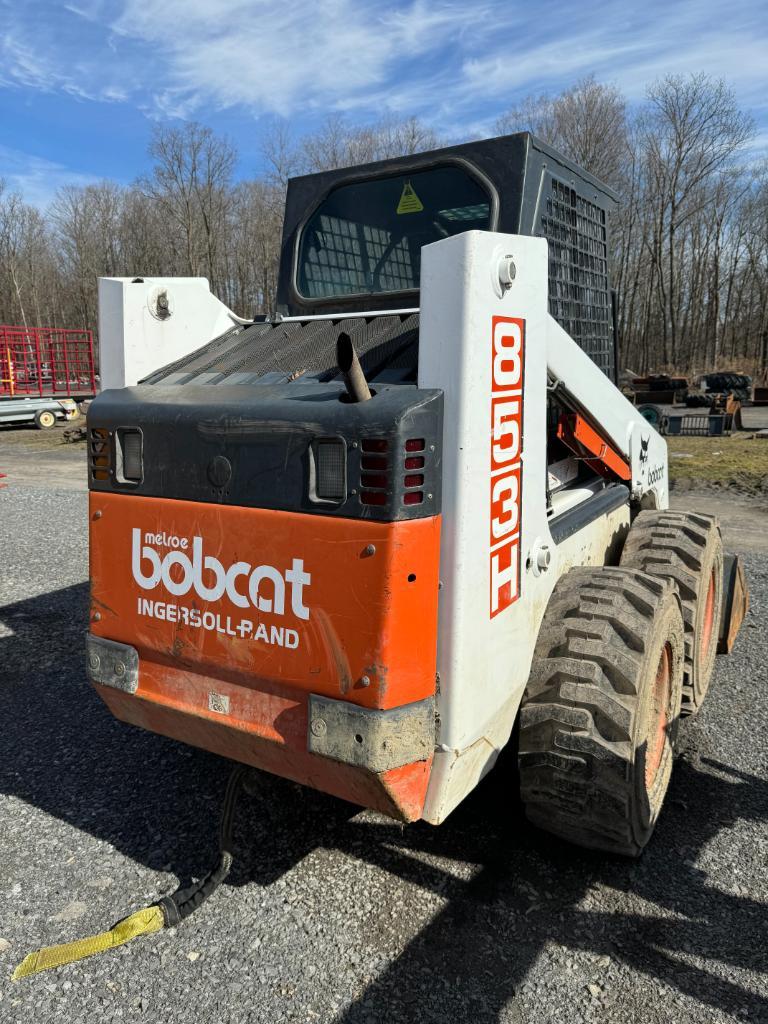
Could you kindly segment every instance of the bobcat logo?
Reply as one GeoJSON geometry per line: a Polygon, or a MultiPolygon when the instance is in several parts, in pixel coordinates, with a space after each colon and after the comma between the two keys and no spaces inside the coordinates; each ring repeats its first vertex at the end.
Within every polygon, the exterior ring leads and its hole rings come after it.
{"type": "Polygon", "coordinates": [[[640,462],[644,467],[648,460],[648,448],[650,439],[650,435],[648,438],[641,438],[640,457],[639,455],[640,462]]]}

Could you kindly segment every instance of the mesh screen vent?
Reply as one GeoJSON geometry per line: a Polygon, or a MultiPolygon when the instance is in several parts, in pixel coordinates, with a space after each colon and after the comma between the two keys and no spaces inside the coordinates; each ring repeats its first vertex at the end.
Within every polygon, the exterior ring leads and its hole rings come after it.
{"type": "Polygon", "coordinates": [[[608,280],[608,257],[606,211],[578,194],[571,186],[552,177],[551,190],[541,217],[540,232],[549,241],[549,297],[550,313],[602,370],[613,379],[614,371],[613,333],[611,303],[608,280]]]}

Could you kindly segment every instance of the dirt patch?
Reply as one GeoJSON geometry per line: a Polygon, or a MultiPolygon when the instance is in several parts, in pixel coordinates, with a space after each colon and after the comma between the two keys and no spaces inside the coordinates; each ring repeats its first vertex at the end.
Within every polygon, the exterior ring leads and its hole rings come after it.
{"type": "Polygon", "coordinates": [[[768,439],[760,439],[750,432],[741,432],[730,437],[667,437],[669,456],[670,483],[673,491],[699,490],[703,487],[729,490],[759,497],[768,496],[768,439]]]}
{"type": "Polygon", "coordinates": [[[40,430],[29,424],[6,424],[0,425],[0,452],[26,452],[49,451],[68,444],[64,433],[74,427],[85,426],[86,421],[83,415],[72,421],[58,421],[54,427],[48,430],[40,430]]]}
{"type": "Polygon", "coordinates": [[[0,471],[4,476],[1,482],[7,489],[19,484],[38,489],[50,488],[82,491],[87,489],[86,443],[67,443],[63,434],[74,425],[85,425],[85,419],[81,418],[71,423],[61,423],[52,429],[43,431],[25,426],[0,426],[0,471]]]}

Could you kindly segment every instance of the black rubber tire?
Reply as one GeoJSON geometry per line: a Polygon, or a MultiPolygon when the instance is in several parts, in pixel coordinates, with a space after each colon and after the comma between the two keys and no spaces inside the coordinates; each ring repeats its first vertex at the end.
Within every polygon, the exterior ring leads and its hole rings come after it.
{"type": "Polygon", "coordinates": [[[677,584],[682,607],[685,630],[685,658],[681,715],[694,714],[701,706],[708,690],[715,664],[722,608],[723,576],[723,549],[720,529],[716,518],[701,514],[672,511],[648,511],[640,512],[632,524],[621,557],[621,565],[640,569],[660,578],[669,578],[677,584]]]}
{"type": "Polygon", "coordinates": [[[56,423],[56,415],[49,408],[36,411],[34,421],[37,428],[43,430],[52,429],[56,423]]]}
{"type": "Polygon", "coordinates": [[[660,430],[663,417],[662,409],[657,405],[645,403],[637,406],[637,412],[653,427],[657,430],[660,430]]]}
{"type": "Polygon", "coordinates": [[[635,570],[609,567],[574,568],[558,582],[545,613],[520,714],[519,764],[521,795],[528,819],[535,825],[582,846],[638,857],[650,838],[663,803],[671,773],[681,696],[684,647],[682,615],[674,584],[635,570]],[[665,662],[669,670],[660,699],[658,674],[665,662]]]}

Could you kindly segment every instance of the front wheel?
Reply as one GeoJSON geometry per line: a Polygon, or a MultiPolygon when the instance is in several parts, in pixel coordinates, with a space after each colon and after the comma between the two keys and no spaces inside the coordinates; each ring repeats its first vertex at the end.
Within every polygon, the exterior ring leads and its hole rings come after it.
{"type": "Polygon", "coordinates": [[[520,715],[519,763],[521,794],[528,819],[534,824],[582,846],[638,857],[653,833],[670,780],[683,683],[684,633],[679,600],[673,583],[636,570],[606,567],[572,568],[553,591],[541,628],[520,715]]]}

